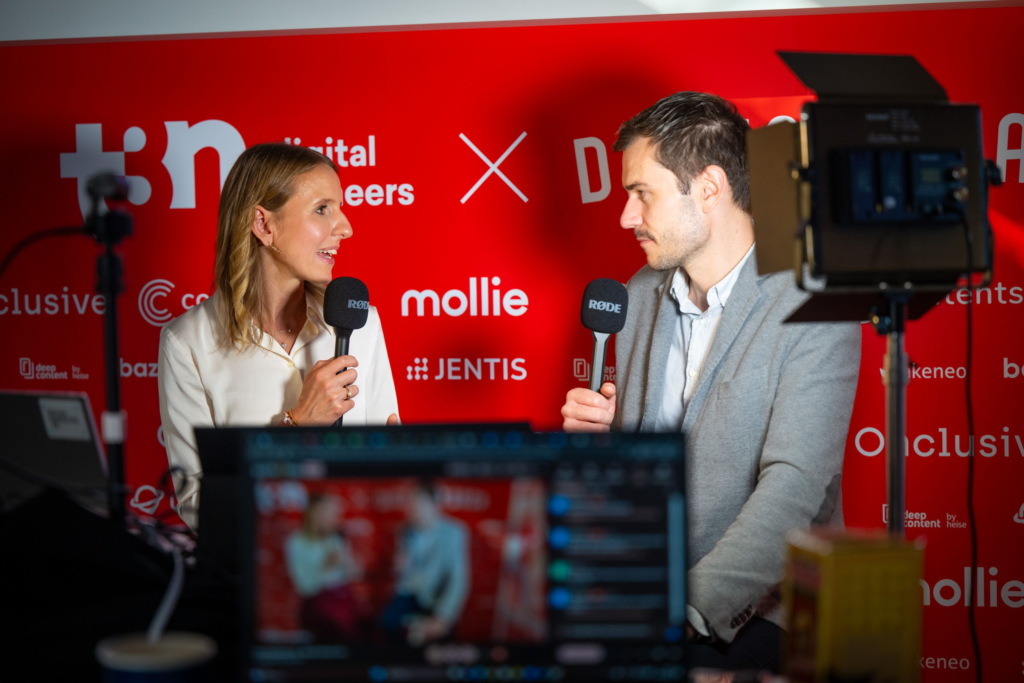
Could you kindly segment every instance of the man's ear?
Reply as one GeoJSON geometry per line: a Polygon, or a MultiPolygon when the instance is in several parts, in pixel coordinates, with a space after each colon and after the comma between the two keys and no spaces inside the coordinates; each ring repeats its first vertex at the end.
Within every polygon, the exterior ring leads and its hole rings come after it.
{"type": "Polygon", "coordinates": [[[274,237],[273,233],[269,226],[270,216],[270,212],[258,204],[254,210],[251,231],[264,246],[269,246],[273,243],[274,237]]]}
{"type": "Polygon", "coordinates": [[[731,195],[731,187],[726,173],[723,168],[717,165],[709,165],[694,179],[691,191],[698,191],[697,199],[704,214],[709,214],[725,199],[731,195]]]}

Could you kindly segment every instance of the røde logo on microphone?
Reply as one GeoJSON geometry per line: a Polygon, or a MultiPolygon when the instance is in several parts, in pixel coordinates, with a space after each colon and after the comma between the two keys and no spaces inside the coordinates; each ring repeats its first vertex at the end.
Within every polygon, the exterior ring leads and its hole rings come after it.
{"type": "Polygon", "coordinates": [[[588,302],[588,308],[594,310],[604,311],[608,312],[621,313],[621,304],[590,299],[588,302]]]}
{"type": "Polygon", "coordinates": [[[348,309],[357,309],[368,310],[369,306],[369,301],[350,299],[348,301],[348,309]]]}

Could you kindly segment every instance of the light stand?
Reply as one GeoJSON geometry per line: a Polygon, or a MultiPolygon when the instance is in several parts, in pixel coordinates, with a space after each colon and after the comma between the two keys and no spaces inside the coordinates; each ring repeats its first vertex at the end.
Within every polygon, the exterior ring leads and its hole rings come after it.
{"type": "Polygon", "coordinates": [[[99,174],[88,181],[87,189],[92,202],[92,208],[86,220],[86,232],[94,237],[104,247],[103,252],[97,259],[97,292],[105,298],[104,329],[106,396],[106,409],[102,414],[101,422],[103,439],[106,446],[108,477],[108,502],[110,519],[116,526],[124,527],[126,514],[125,503],[124,442],[126,434],[126,415],[121,408],[117,298],[124,290],[122,258],[113,248],[133,232],[132,217],[121,210],[105,211],[104,199],[122,200],[127,198],[128,188],[126,179],[109,174],[99,174]]]}
{"type": "Polygon", "coordinates": [[[906,450],[904,446],[906,435],[906,390],[909,379],[908,364],[904,343],[908,301],[913,295],[913,290],[884,292],[889,311],[881,312],[876,307],[872,309],[870,319],[877,332],[887,336],[887,347],[884,363],[884,379],[886,399],[886,442],[887,496],[889,516],[888,527],[890,535],[903,538],[905,523],[905,470],[906,450]]]}

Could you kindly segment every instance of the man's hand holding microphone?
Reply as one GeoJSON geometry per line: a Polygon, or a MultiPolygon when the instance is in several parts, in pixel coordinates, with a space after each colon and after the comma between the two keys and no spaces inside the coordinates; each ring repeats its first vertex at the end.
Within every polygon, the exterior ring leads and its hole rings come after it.
{"type": "Polygon", "coordinates": [[[585,289],[581,310],[581,320],[584,326],[593,332],[594,346],[590,372],[590,384],[588,389],[576,388],[569,391],[565,403],[562,408],[563,428],[565,432],[609,432],[616,410],[616,386],[609,382],[602,383],[607,342],[610,336],[622,330],[625,324],[628,306],[628,295],[625,286],[614,280],[601,278],[593,281],[585,289]]]}

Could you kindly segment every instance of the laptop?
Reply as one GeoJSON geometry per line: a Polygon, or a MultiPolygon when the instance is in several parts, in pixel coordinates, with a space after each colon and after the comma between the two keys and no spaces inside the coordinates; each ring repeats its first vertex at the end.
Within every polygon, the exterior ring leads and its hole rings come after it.
{"type": "Polygon", "coordinates": [[[9,510],[43,490],[47,485],[67,491],[79,502],[97,511],[106,509],[107,466],[104,452],[101,446],[88,396],[81,392],[55,392],[0,390],[0,431],[3,435],[3,446],[0,450],[0,511],[9,510]]]}
{"type": "Polygon", "coordinates": [[[458,427],[424,429],[402,428],[250,429],[239,432],[247,475],[240,493],[240,527],[234,545],[240,555],[245,678],[252,681],[605,680],[685,680],[686,544],[682,436],[669,434],[538,435],[517,429],[458,427]]]}

